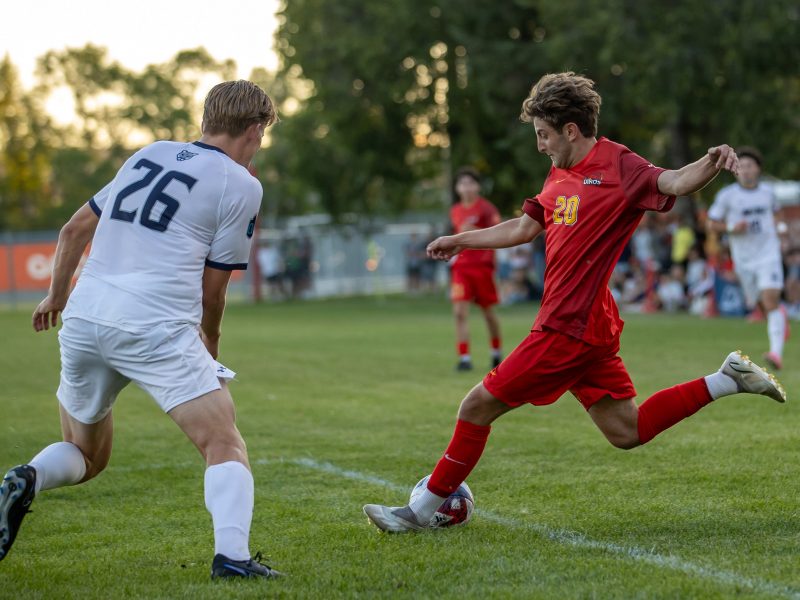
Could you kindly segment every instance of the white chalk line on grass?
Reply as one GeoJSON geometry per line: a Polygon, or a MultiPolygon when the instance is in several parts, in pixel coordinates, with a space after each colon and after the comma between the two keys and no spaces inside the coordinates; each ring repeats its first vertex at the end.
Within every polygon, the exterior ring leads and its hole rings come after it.
{"type": "MultiPolygon", "coordinates": [[[[763,580],[744,576],[734,572],[705,567],[671,555],[663,555],[641,548],[592,539],[581,533],[562,529],[554,529],[545,525],[530,523],[497,514],[484,509],[476,509],[476,513],[485,519],[510,528],[531,530],[545,538],[558,543],[584,549],[598,550],[622,556],[644,563],[681,572],[722,584],[747,588],[757,592],[769,594],[800,600],[800,590],[763,580]]],[[[387,488],[396,491],[408,491],[408,487],[368,474],[342,468],[328,462],[322,462],[309,458],[295,458],[293,459],[257,459],[254,464],[265,465],[284,462],[342,477],[387,488]]]]}

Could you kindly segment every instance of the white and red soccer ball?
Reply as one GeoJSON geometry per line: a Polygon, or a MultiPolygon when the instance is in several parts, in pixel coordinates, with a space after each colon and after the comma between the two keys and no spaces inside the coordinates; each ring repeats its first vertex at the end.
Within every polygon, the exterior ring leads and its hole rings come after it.
{"type": "MultiPolygon", "coordinates": [[[[464,525],[470,521],[474,508],[474,497],[467,483],[463,482],[456,491],[449,496],[436,511],[429,524],[433,528],[439,528],[450,527],[458,525],[464,525]]],[[[413,488],[411,494],[410,501],[412,501],[422,493],[427,485],[430,475],[421,479],[413,488]]]]}

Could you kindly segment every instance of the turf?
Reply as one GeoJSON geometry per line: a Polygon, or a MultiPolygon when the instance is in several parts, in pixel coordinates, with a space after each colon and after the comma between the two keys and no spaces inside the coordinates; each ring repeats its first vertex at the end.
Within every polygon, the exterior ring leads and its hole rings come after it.
{"type": "MultiPolygon", "coordinates": [[[[467,527],[407,536],[384,536],[368,525],[360,507],[366,502],[403,503],[414,483],[430,471],[449,440],[459,400],[484,373],[455,373],[451,316],[443,298],[388,298],[229,307],[225,318],[221,360],[240,374],[232,389],[256,479],[256,509],[251,540],[287,578],[279,581],[212,583],[208,579],[213,540],[202,492],[203,461],[170,420],[135,386],[124,390],[115,408],[115,449],[108,470],[87,485],[44,492],[36,500],[10,556],[0,564],[0,598],[259,598],[263,597],[672,598],[800,598],[800,526],[798,427],[800,383],[798,346],[790,341],[781,378],[790,396],[786,405],[747,395],[720,400],[643,447],[629,452],[611,448],[570,394],[548,408],[522,407],[496,422],[484,458],[469,479],[480,512],[467,527]]],[[[737,320],[702,320],[686,316],[630,315],[627,320],[621,352],[642,399],[657,390],[716,370],[729,350],[739,348],[757,358],[766,344],[766,326],[737,320]]],[[[0,423],[0,466],[23,462],[60,435],[54,393],[58,379],[58,351],[55,333],[32,334],[27,312],[0,311],[5,347],[1,360],[5,382],[0,423]]],[[[531,305],[499,309],[508,348],[527,334],[536,309],[531,305]]],[[[485,329],[473,312],[473,357],[477,366],[489,364],[485,329]]]]}

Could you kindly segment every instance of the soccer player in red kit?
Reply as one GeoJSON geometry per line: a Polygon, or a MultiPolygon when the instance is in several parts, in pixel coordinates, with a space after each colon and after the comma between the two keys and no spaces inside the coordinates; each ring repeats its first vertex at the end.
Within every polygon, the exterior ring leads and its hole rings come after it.
{"type": "Polygon", "coordinates": [[[634,403],[635,389],[618,353],[622,323],[607,284],[614,265],[646,210],[669,211],[678,195],[690,195],[705,186],[723,169],[736,173],[739,159],[727,144],[710,148],[702,158],[675,171],[658,168],[620,144],[596,135],[601,100],[590,79],[570,72],[542,76],[522,105],[521,119],[534,125],[539,151],[548,155],[553,164],[540,194],[524,203],[522,216],[490,228],[437,238],[427,248],[433,258],[448,259],[465,249],[510,247],[530,241],[547,230],[547,266],[541,307],[529,336],[462,401],[453,438],[429,479],[427,489],[408,506],[396,507],[368,504],[363,509],[371,521],[383,531],[399,532],[426,529],[439,505],[465,480],[480,458],[490,432],[490,424],[501,415],[523,404],[546,405],[554,402],[568,390],[577,398],[612,445],[626,450],[645,443],[717,398],[741,392],[760,394],[784,403],[785,391],[774,378],[738,351],[730,353],[716,373],[659,391],[640,405],[634,403]]]}
{"type": "MultiPolygon", "coordinates": [[[[499,301],[494,281],[495,267],[494,249],[470,249],[457,254],[451,261],[451,298],[456,327],[457,349],[459,357],[456,369],[460,371],[472,370],[469,342],[468,318],[470,302],[475,302],[481,309],[489,331],[493,368],[500,364],[501,358],[501,337],[499,321],[492,308],[499,301]]],[[[501,222],[500,216],[495,206],[480,195],[480,178],[477,170],[464,166],[456,173],[455,186],[458,202],[451,207],[450,218],[454,232],[458,233],[491,227],[501,222]]]]}

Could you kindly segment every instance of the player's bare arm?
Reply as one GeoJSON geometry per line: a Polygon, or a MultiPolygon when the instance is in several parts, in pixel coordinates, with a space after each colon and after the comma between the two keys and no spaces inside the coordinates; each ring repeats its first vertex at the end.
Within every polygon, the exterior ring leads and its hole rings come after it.
{"type": "Polygon", "coordinates": [[[463,232],[456,235],[439,237],[428,245],[427,252],[430,257],[439,260],[448,260],[463,250],[468,249],[486,249],[507,248],[532,241],[543,229],[539,223],[527,215],[509,220],[488,228],[463,232]]]}
{"type": "Polygon", "coordinates": [[[736,153],[730,146],[724,144],[709,149],[706,155],[696,161],[677,170],[666,170],[658,177],[658,188],[661,193],[674,196],[688,195],[699,191],[715,178],[721,170],[726,170],[736,174],[738,169],[738,159],[736,153]]]}
{"type": "Polygon", "coordinates": [[[203,276],[203,297],[202,301],[203,311],[200,334],[204,344],[213,358],[217,359],[221,332],[221,324],[224,311],[227,287],[231,276],[231,271],[206,267],[203,276]]]}
{"type": "Polygon", "coordinates": [[[89,205],[85,204],[73,215],[60,231],[55,256],[52,278],[47,297],[38,305],[32,316],[32,324],[35,331],[47,330],[57,325],[58,315],[63,311],[69,296],[71,282],[87,244],[91,241],[97,226],[99,219],[89,205]]]}
{"type": "Polygon", "coordinates": [[[747,232],[747,221],[740,221],[730,228],[728,226],[724,221],[718,220],[713,220],[709,219],[707,228],[719,234],[725,233],[734,234],[739,234],[747,232]]]}

